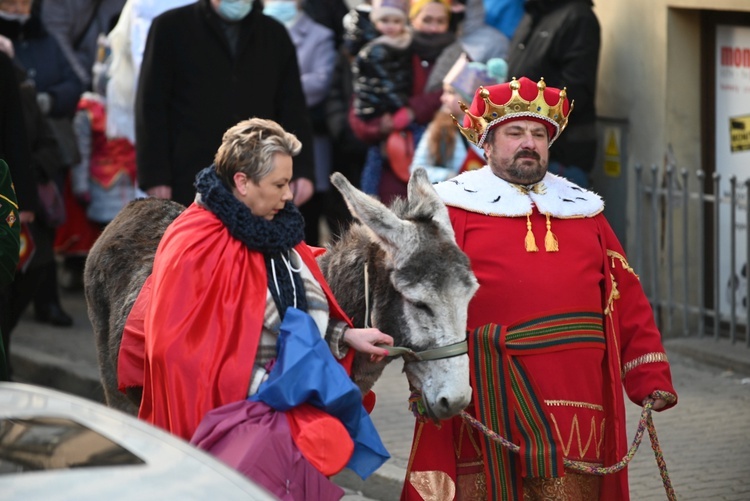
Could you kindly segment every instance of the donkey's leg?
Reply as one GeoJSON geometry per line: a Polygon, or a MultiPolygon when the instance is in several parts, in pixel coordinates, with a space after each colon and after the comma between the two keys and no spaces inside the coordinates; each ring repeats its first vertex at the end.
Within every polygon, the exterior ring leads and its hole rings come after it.
{"type": "Polygon", "coordinates": [[[106,404],[110,407],[116,408],[132,414],[137,414],[137,407],[131,402],[118,390],[117,373],[117,351],[112,348],[110,341],[111,335],[112,309],[111,298],[107,286],[106,270],[101,261],[102,255],[93,248],[88,257],[84,274],[85,291],[88,308],[88,315],[94,332],[101,383],[104,393],[106,404]]]}

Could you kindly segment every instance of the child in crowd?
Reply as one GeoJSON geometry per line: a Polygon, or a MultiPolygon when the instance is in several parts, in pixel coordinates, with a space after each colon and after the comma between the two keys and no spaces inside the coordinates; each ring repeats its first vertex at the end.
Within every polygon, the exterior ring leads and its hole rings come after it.
{"type": "Polygon", "coordinates": [[[411,90],[411,55],[409,48],[411,41],[411,34],[407,24],[407,5],[405,0],[375,0],[370,15],[372,21],[380,36],[369,42],[359,51],[353,63],[352,70],[354,74],[354,111],[359,118],[368,119],[394,113],[406,104],[411,90]]]}
{"type": "Polygon", "coordinates": [[[486,64],[470,61],[464,52],[443,79],[443,92],[441,96],[442,106],[428,126],[417,146],[410,169],[410,173],[419,166],[425,168],[432,183],[442,182],[464,171],[482,167],[485,163],[483,157],[483,151],[467,141],[454,124],[454,117],[461,122],[464,114],[458,102],[470,103],[477,88],[496,84],[505,81],[507,76],[507,64],[503,59],[497,58],[490,59],[486,64]]]}
{"type": "MultiPolygon", "coordinates": [[[[353,109],[355,115],[364,120],[381,117],[381,126],[385,135],[392,130],[402,130],[412,121],[406,108],[412,87],[411,31],[408,25],[408,5],[406,0],[373,0],[370,18],[380,35],[366,44],[358,53],[352,64],[354,100],[353,109]]],[[[382,164],[382,156],[379,145],[370,147],[362,176],[362,189],[369,194],[377,194],[382,164]]]]}
{"type": "Polygon", "coordinates": [[[101,228],[112,220],[123,207],[136,197],[135,186],[135,150],[132,142],[125,137],[113,137],[107,127],[107,73],[112,58],[108,40],[104,35],[99,38],[99,54],[93,73],[93,92],[85,92],[80,99],[74,121],[82,161],[71,170],[72,191],[74,196],[85,205],[87,218],[101,228]]]}

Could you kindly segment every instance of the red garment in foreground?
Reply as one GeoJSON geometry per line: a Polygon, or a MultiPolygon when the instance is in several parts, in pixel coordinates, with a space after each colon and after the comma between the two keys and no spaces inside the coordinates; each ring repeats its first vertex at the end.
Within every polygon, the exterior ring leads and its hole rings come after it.
{"type": "MultiPolygon", "coordinates": [[[[220,406],[245,399],[261,331],[266,303],[267,281],[263,255],[250,249],[232,237],[218,218],[202,207],[192,203],[167,229],[155,254],[150,297],[139,297],[133,312],[142,308],[145,358],[142,371],[143,395],[139,417],[187,440],[191,438],[198,424],[207,412],[220,406]]],[[[122,357],[118,373],[125,378],[120,383],[128,385],[138,381],[138,317],[129,317],[122,343],[132,356],[122,357]]],[[[323,288],[328,298],[331,317],[348,321],[332,294],[308,246],[302,242],[294,248],[323,288]]],[[[353,352],[341,361],[349,372],[353,352]]]]}

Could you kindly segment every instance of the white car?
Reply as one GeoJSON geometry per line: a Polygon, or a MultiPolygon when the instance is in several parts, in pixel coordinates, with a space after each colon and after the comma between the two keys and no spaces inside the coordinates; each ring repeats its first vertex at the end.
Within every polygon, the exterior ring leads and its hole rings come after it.
{"type": "Polygon", "coordinates": [[[60,500],[82,501],[151,500],[274,500],[273,496],[239,473],[184,441],[133,417],[91,401],[50,389],[25,384],[0,382],[0,497],[3,501],[60,500]]]}

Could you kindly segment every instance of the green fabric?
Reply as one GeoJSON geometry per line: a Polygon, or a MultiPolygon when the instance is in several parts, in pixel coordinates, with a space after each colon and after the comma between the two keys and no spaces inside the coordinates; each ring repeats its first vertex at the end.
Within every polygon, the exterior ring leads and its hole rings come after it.
{"type": "MultiPolygon", "coordinates": [[[[14,187],[8,166],[4,160],[0,159],[0,286],[9,284],[13,281],[19,258],[21,225],[19,220],[18,205],[14,187]]],[[[0,339],[0,381],[8,380],[5,352],[1,336],[0,339]]]]}
{"type": "Polygon", "coordinates": [[[6,365],[6,357],[3,343],[2,336],[0,336],[0,381],[9,381],[8,373],[6,365]]]}
{"type": "Polygon", "coordinates": [[[14,187],[8,166],[5,161],[0,159],[0,285],[7,285],[13,281],[19,258],[21,224],[19,218],[17,201],[14,187]]]}

